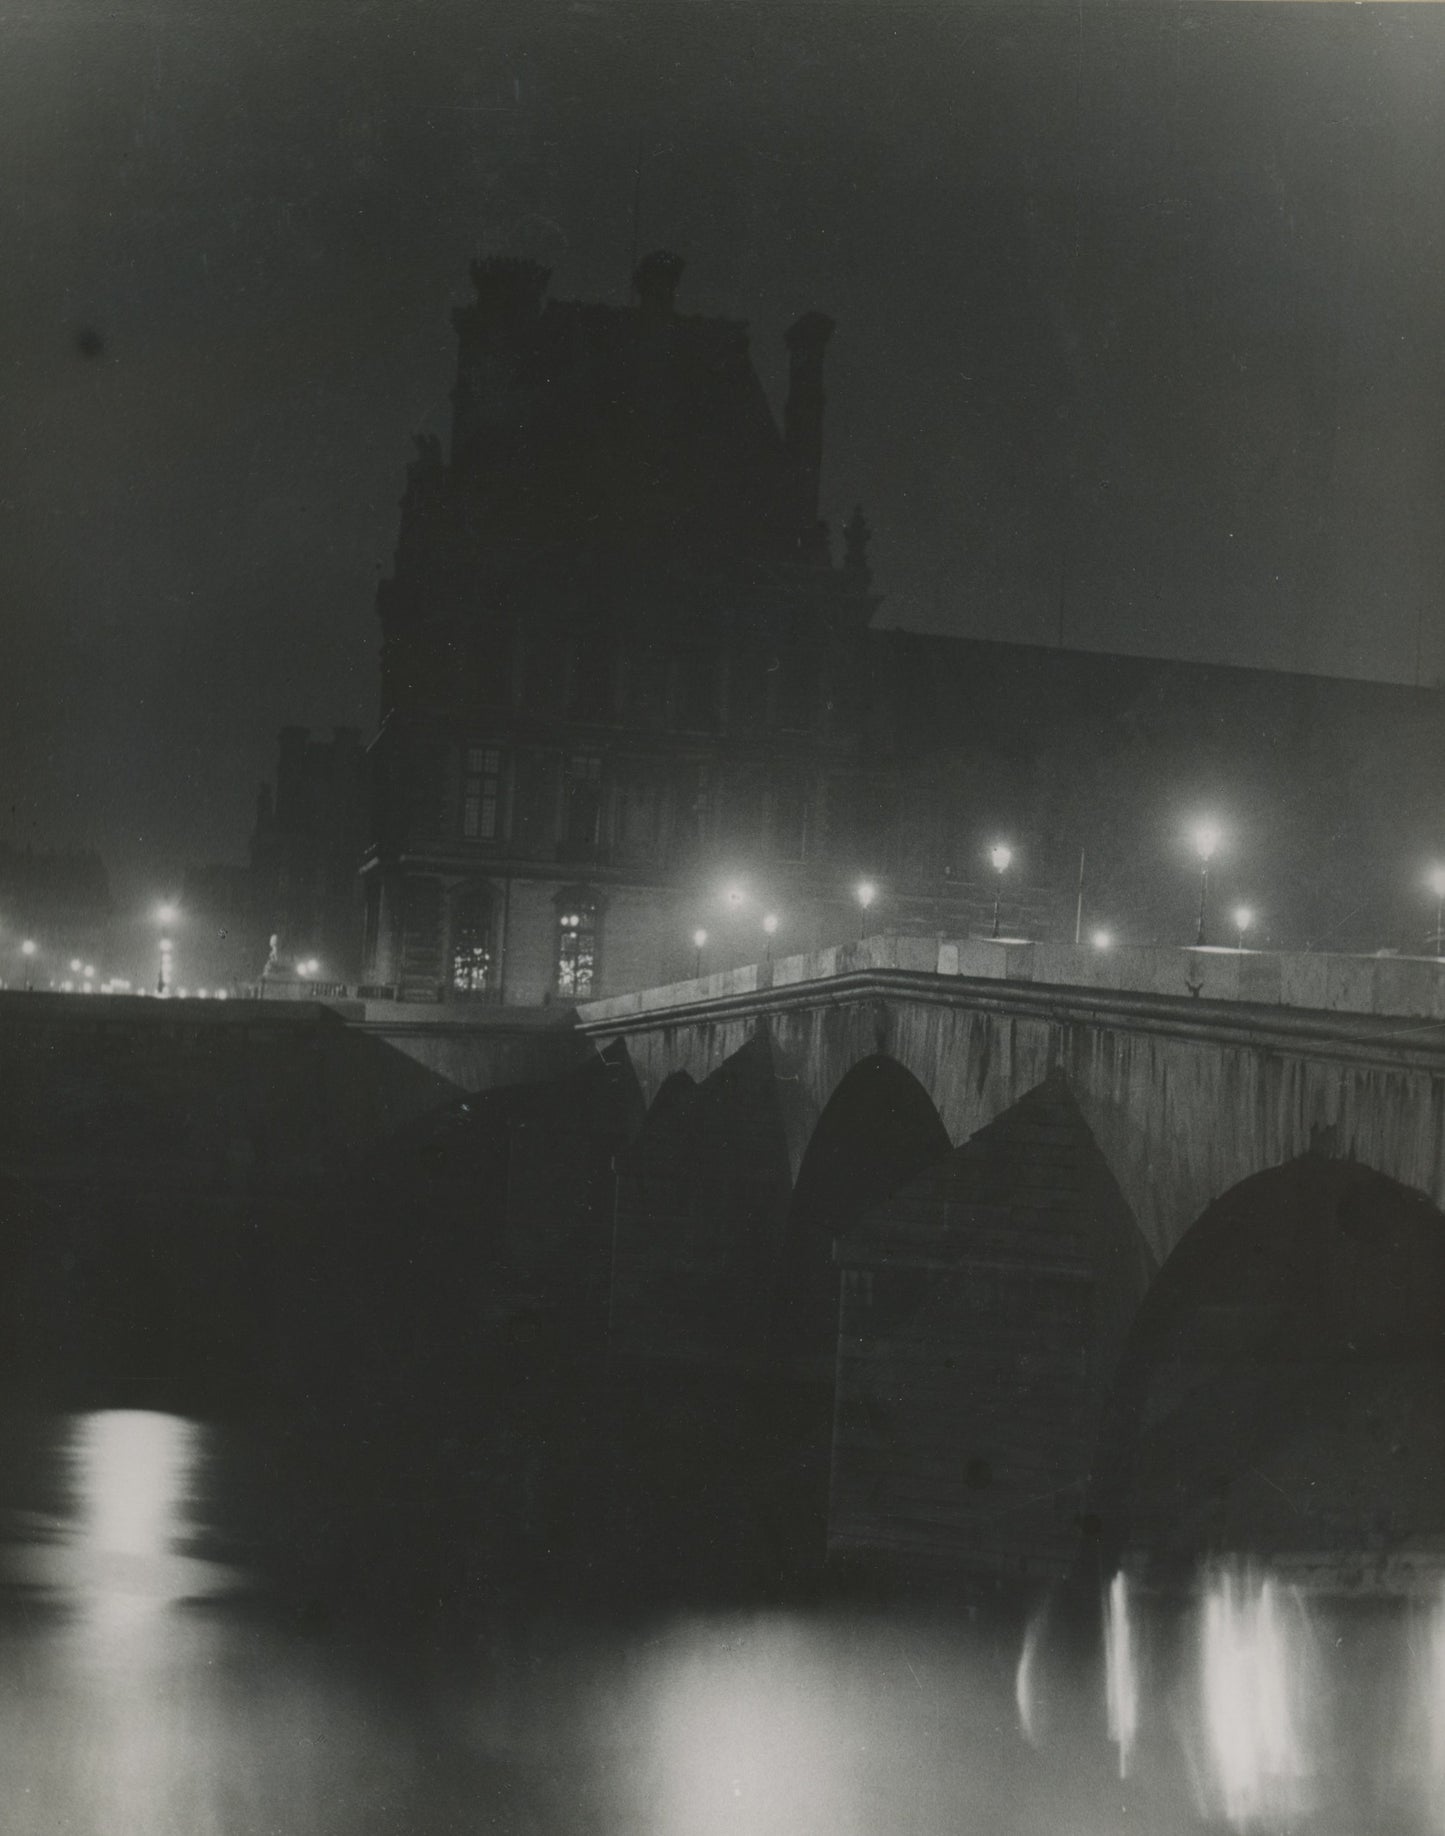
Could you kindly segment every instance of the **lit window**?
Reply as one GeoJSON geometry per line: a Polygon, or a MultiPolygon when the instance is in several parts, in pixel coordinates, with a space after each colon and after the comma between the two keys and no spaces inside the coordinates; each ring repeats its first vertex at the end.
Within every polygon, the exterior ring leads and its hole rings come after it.
{"type": "Polygon", "coordinates": [[[469,748],[466,753],[463,786],[462,827],[464,838],[480,840],[495,840],[500,832],[502,769],[502,750],[498,747],[469,748]]]}
{"type": "Polygon", "coordinates": [[[483,887],[465,888],[455,897],[452,914],[450,976],[452,989],[460,995],[483,993],[490,988],[493,956],[492,915],[493,903],[490,890],[483,887]]]}
{"type": "Polygon", "coordinates": [[[559,909],[558,925],[557,990],[562,997],[585,999],[593,994],[596,974],[596,902],[589,896],[566,895],[559,909]]]}

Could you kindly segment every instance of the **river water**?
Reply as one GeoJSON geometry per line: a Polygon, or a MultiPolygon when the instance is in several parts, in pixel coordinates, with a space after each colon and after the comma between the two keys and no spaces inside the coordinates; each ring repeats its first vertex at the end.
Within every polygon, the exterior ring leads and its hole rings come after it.
{"type": "Polygon", "coordinates": [[[1054,1607],[1021,1618],[859,1602],[694,1611],[611,1593],[586,1605],[537,1570],[529,1586],[458,1559],[476,1502],[420,1494],[414,1468],[380,1512],[358,1513],[319,1440],[128,1408],[66,1415],[10,1411],[0,1429],[4,1585],[0,1600],[0,1726],[6,1836],[368,1836],[372,1832],[536,1832],[538,1836],[920,1836],[972,1830],[1085,1836],[1129,1830],[1427,1831],[1445,1826],[1445,1616],[1437,1606],[1333,1614],[1246,1570],[1220,1572],[1182,1616],[1112,1590],[1102,1645],[1072,1649],[1054,1607]]]}

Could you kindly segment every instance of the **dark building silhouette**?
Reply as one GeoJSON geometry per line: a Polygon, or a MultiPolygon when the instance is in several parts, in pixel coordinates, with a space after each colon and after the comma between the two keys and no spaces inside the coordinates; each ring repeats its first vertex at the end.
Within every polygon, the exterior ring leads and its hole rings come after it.
{"type": "Polygon", "coordinates": [[[382,587],[382,728],[373,750],[372,835],[365,873],[367,977],[414,995],[521,1000],[580,996],[682,970],[718,877],[762,864],[795,936],[807,903],[837,897],[835,864],[819,852],[825,783],[860,753],[865,631],[873,610],[861,518],[840,565],[817,514],[827,319],[809,313],[789,332],[790,388],[780,429],[753,370],[742,324],[679,314],[673,304],[681,263],[660,253],[640,264],[631,309],[544,301],[547,274],[529,263],[489,261],[474,268],[475,302],[455,314],[460,346],[450,455],[422,440],[408,478],[394,572],[382,587]]]}
{"type": "MultiPolygon", "coordinates": [[[[1246,899],[1259,916],[1255,940],[1329,947],[1424,946],[1429,919],[1419,877],[1445,838],[1445,710],[1438,692],[874,630],[866,518],[856,510],[835,539],[818,516],[828,318],[807,312],[786,334],[790,378],[780,423],[764,398],[741,323],[678,312],[679,259],[661,252],[641,262],[629,308],[546,299],[548,273],[529,262],[487,260],[473,267],[474,300],[454,315],[459,344],[450,451],[424,437],[409,469],[393,571],[379,589],[382,690],[364,852],[364,978],[412,998],[528,1003],[585,997],[684,976],[701,960],[710,967],[763,954],[762,916],[775,912],[780,953],[838,941],[858,932],[857,884],[877,882],[868,928],[957,935],[988,928],[996,893],[1006,933],[1060,936],[1101,923],[1122,939],[1192,941],[1198,872],[1184,837],[1196,816],[1213,815],[1226,834],[1214,871],[1218,899],[1246,899]],[[1001,882],[987,856],[999,838],[1015,851],[1001,882]]],[[[283,827],[281,792],[257,837],[283,827]]]]}

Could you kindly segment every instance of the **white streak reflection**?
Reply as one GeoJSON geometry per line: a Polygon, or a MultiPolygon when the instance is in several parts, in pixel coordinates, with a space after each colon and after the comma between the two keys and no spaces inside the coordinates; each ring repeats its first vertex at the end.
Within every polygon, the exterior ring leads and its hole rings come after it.
{"type": "Polygon", "coordinates": [[[1424,1824],[1433,1836],[1445,1836],[1445,1583],[1437,1591],[1428,1616],[1422,1659],[1416,1666],[1418,1696],[1424,1724],[1420,1747],[1423,1751],[1423,1770],[1424,1824]]]}
{"type": "Polygon", "coordinates": [[[1104,1602],[1105,1694],[1109,1737],[1117,1748],[1120,1779],[1129,1777],[1139,1719],[1139,1686],[1136,1642],[1130,1609],[1127,1578],[1122,1571],[1113,1577],[1104,1602]]]}
{"type": "Polygon", "coordinates": [[[1041,1745],[1042,1731],[1036,1676],[1039,1652],[1047,1620],[1047,1602],[1035,1609],[1027,1623],[1015,1676],[1015,1699],[1021,1731],[1030,1745],[1036,1748],[1041,1745]]]}
{"type": "Polygon", "coordinates": [[[1316,1708],[1303,1601],[1271,1580],[1244,1570],[1222,1568],[1206,1579],[1200,1653],[1204,1727],[1210,1760],[1207,1809],[1239,1829],[1288,1826],[1304,1815],[1312,1765],[1305,1734],[1316,1708]]]}

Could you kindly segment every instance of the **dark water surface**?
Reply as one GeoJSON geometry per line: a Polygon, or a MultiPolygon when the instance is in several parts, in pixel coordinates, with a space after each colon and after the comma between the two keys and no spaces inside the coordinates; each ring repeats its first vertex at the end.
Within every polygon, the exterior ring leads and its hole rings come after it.
{"type": "Polygon", "coordinates": [[[340,1452],[315,1423],[212,1424],[131,1408],[65,1415],[10,1411],[0,1424],[4,1585],[0,1600],[0,1825],[9,1836],[365,1836],[372,1832],[537,1832],[539,1836],[887,1836],[1199,1829],[1421,1830],[1438,1828],[1445,1763],[1445,1645],[1439,1615],[1349,1625],[1259,1592],[1214,1595],[1207,1652],[1176,1630],[1168,1667],[1132,1620],[1115,1644],[1129,1675],[1064,1661],[1035,1624],[1032,1656],[1021,1677],[1019,1621],[864,1602],[692,1610],[610,1588],[579,1592],[543,1563],[526,1574],[490,1559],[484,1475],[450,1493],[433,1481],[447,1460],[407,1463],[399,1448],[340,1452]],[[1212,1664],[1226,1687],[1213,1708],[1177,1680],[1212,1664]],[[1356,1780],[1344,1778],[1341,1730],[1354,1727],[1356,1780]],[[1108,1739],[1110,1700],[1128,1738],[1108,1739]]]}
{"type": "MultiPolygon", "coordinates": [[[[1017,1733],[1010,1642],[868,1610],[659,1611],[615,1601],[606,1615],[502,1583],[462,1584],[433,1498],[393,1498],[393,1520],[413,1520],[413,1572],[401,1574],[403,1538],[346,1515],[335,1460],[293,1434],[282,1457],[250,1431],[140,1409],[59,1416],[13,1412],[3,1421],[3,1616],[0,1620],[0,1742],[5,1758],[3,1828],[15,1836],[185,1836],[442,1831],[824,1833],[1050,1827],[1067,1802],[1017,1733]],[[369,1547],[376,1551],[375,1586],[366,1587],[369,1547]]],[[[1070,1829],[1110,1826],[1080,1823],[1077,1780],[1068,1799],[1070,1829]]]]}

